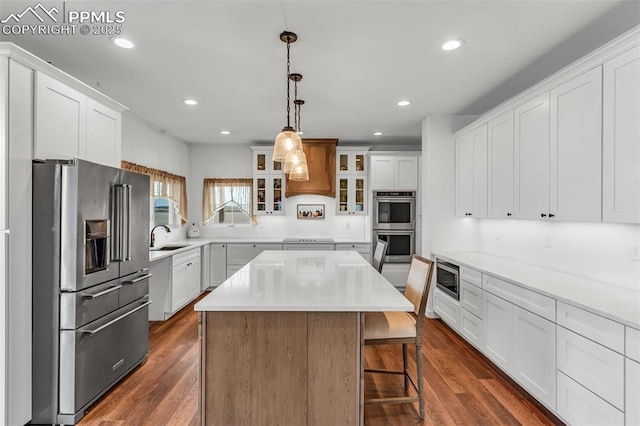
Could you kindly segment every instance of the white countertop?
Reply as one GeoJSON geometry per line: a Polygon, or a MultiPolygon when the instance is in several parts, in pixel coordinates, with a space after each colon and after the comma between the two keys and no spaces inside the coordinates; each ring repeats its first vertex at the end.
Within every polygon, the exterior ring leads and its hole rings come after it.
{"type": "MultiPolygon", "coordinates": [[[[160,247],[165,246],[180,246],[184,245],[185,247],[173,250],[150,250],[150,262],[152,262],[172,256],[172,255],[213,243],[213,244],[222,243],[228,244],[241,243],[266,244],[270,243],[283,244],[284,238],[274,239],[262,239],[258,238],[254,239],[242,238],[244,239],[236,238],[221,239],[215,238],[200,238],[194,238],[168,242],[160,247]]],[[[364,244],[370,244],[370,241],[349,239],[333,239],[333,242],[318,241],[318,243],[332,243],[339,244],[343,243],[364,244]]]]}
{"type": "Polygon", "coordinates": [[[355,251],[310,251],[289,250],[291,251],[266,251],[262,253],[194,306],[196,311],[301,311],[334,312],[400,311],[413,311],[413,305],[364,259],[355,251]]]}
{"type": "Polygon", "coordinates": [[[436,252],[435,256],[459,265],[466,266],[492,275],[536,292],[584,309],[636,328],[640,328],[640,291],[607,283],[596,281],[533,265],[479,252],[436,252]]]}

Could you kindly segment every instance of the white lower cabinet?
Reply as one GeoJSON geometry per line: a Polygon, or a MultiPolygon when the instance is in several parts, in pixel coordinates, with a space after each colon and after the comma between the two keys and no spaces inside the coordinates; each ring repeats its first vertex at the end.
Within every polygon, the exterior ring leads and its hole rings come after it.
{"type": "Polygon", "coordinates": [[[531,394],[550,408],[555,410],[556,404],[556,352],[555,343],[556,325],[549,321],[525,310],[517,306],[513,306],[513,331],[514,347],[512,369],[512,373],[516,380],[526,388],[531,394]]]}
{"type": "Polygon", "coordinates": [[[624,413],[609,404],[584,387],[558,370],[557,383],[557,407],[556,411],[561,418],[570,425],[625,425],[624,413]]]}
{"type": "Polygon", "coordinates": [[[230,244],[226,244],[226,278],[230,277],[242,268],[253,259],[265,250],[283,250],[283,244],[279,243],[232,243],[230,244]]]}
{"type": "Polygon", "coordinates": [[[169,318],[176,312],[181,309],[199,295],[201,291],[201,268],[200,247],[152,262],[150,268],[151,277],[149,288],[149,295],[152,302],[149,311],[149,321],[163,321],[169,318]]]}
{"type": "Polygon", "coordinates": [[[640,425],[640,363],[636,362],[629,358],[626,358],[626,378],[625,382],[626,384],[625,425],[640,425]]]}
{"type": "Polygon", "coordinates": [[[223,283],[227,277],[227,261],[226,244],[214,243],[210,245],[210,286],[217,286],[223,283]]]}
{"type": "Polygon", "coordinates": [[[466,280],[460,280],[460,306],[481,319],[483,316],[482,309],[483,311],[482,302],[482,289],[465,281],[466,280]]]}
{"type": "Polygon", "coordinates": [[[568,376],[611,404],[620,410],[624,410],[624,356],[568,330],[558,325],[557,330],[557,368],[568,376]]]}
{"type": "Polygon", "coordinates": [[[201,262],[199,249],[195,249],[174,256],[172,261],[171,304],[171,313],[175,312],[199,295],[200,291],[200,277],[201,272],[200,268],[201,262]]]}
{"type": "Polygon", "coordinates": [[[441,318],[445,322],[452,328],[457,331],[459,330],[459,310],[460,312],[459,302],[436,288],[434,292],[435,297],[434,310],[441,318]]]}
{"type": "Polygon", "coordinates": [[[513,305],[510,303],[488,292],[484,292],[483,296],[484,334],[483,352],[488,357],[496,364],[507,372],[512,362],[512,351],[513,347],[512,340],[512,319],[513,305]]]}
{"type": "Polygon", "coordinates": [[[482,336],[483,332],[483,320],[465,309],[460,309],[460,333],[472,344],[477,348],[481,349],[483,340],[482,336]]]}

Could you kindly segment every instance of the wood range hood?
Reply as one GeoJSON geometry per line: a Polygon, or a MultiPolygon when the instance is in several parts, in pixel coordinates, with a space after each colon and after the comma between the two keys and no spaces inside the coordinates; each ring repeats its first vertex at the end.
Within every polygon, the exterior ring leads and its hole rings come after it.
{"type": "Polygon", "coordinates": [[[287,174],[285,197],[301,195],[320,195],[335,198],[335,181],[336,175],[335,171],[336,163],[335,158],[338,139],[302,139],[303,150],[306,156],[309,172],[309,181],[291,181],[287,174]]]}

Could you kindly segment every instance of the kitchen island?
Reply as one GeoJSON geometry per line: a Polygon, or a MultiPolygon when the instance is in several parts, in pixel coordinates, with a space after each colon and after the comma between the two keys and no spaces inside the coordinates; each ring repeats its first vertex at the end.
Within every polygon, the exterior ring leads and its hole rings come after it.
{"type": "Polygon", "coordinates": [[[325,425],[329,424],[356,425],[363,423],[362,367],[363,345],[362,331],[364,312],[381,311],[413,311],[413,305],[355,251],[264,251],[195,306],[200,313],[200,352],[201,356],[200,403],[201,425],[325,425]]]}

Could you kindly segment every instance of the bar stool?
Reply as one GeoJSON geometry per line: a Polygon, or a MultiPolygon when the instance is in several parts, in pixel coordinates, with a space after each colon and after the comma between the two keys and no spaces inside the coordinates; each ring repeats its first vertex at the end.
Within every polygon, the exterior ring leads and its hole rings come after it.
{"type": "Polygon", "coordinates": [[[388,243],[384,240],[378,239],[373,256],[372,262],[372,266],[380,273],[382,273],[382,269],[383,267],[384,261],[388,247],[388,243]]]}
{"type": "Polygon", "coordinates": [[[420,419],[424,419],[424,404],[422,378],[422,335],[421,330],[425,317],[425,313],[434,264],[431,260],[415,255],[413,255],[404,296],[413,303],[414,309],[413,313],[401,312],[365,312],[364,339],[364,345],[403,344],[403,370],[365,369],[365,372],[403,375],[405,396],[365,399],[365,404],[412,403],[419,402],[420,419]],[[407,344],[415,344],[416,349],[417,381],[413,380],[408,370],[407,349],[407,344]],[[414,397],[408,395],[409,382],[419,394],[414,397]]]}

